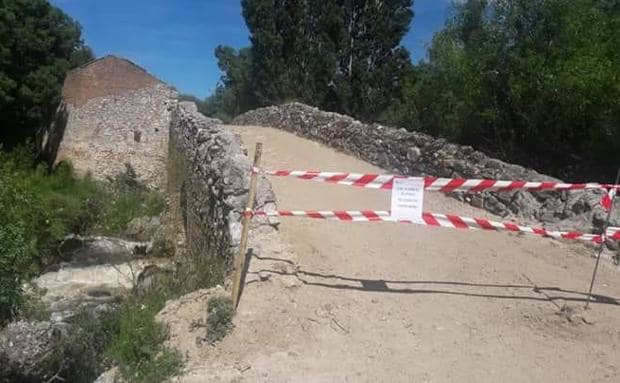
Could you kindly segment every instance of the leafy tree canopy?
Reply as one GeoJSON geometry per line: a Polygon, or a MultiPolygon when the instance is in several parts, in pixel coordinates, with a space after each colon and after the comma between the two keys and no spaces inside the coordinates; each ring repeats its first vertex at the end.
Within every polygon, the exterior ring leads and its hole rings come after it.
{"type": "Polygon", "coordinates": [[[620,7],[618,1],[592,0],[470,0],[455,5],[446,27],[435,35],[429,50],[429,58],[409,74],[400,98],[383,117],[387,121],[413,129],[420,129],[480,148],[498,157],[527,165],[564,177],[612,177],[620,159],[620,49],[620,7]]]}
{"type": "Polygon", "coordinates": [[[620,3],[616,0],[470,0],[454,2],[445,26],[432,38],[427,59],[414,65],[400,43],[413,17],[410,0],[242,0],[243,15],[250,31],[251,47],[239,51],[219,46],[216,53],[220,67],[225,74],[215,92],[206,102],[208,112],[225,119],[255,107],[297,100],[327,110],[345,113],[366,121],[379,120],[395,126],[424,131],[475,147],[507,161],[519,163],[562,178],[610,180],[620,159],[620,3]]]}
{"type": "Polygon", "coordinates": [[[213,97],[207,101],[214,109],[233,116],[254,107],[298,100],[330,110],[346,113],[365,119],[373,119],[392,102],[401,85],[402,76],[410,65],[409,54],[400,44],[413,16],[411,8],[412,0],[373,1],[359,0],[242,0],[243,15],[250,31],[251,47],[236,51],[229,47],[218,47],[215,52],[220,68],[225,74],[213,97]]]}
{"type": "Polygon", "coordinates": [[[64,76],[68,70],[92,59],[92,52],[81,40],[81,28],[76,22],[57,8],[52,6],[46,0],[0,0],[0,143],[10,146],[34,134],[37,130],[49,122],[59,101],[64,76]]]}

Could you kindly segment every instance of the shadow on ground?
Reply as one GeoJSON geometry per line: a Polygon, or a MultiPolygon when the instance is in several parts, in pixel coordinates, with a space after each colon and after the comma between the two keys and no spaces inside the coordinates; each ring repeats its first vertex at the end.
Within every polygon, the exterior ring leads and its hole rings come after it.
{"type": "MultiPolygon", "coordinates": [[[[334,289],[352,290],[398,294],[433,294],[515,300],[523,300],[551,302],[559,308],[557,301],[568,302],[581,302],[586,303],[588,299],[588,293],[552,286],[538,286],[533,283],[529,284],[502,284],[453,281],[419,280],[391,280],[356,278],[334,274],[328,274],[302,270],[298,268],[296,272],[286,272],[274,269],[263,269],[247,273],[252,274],[263,273],[296,276],[299,281],[307,286],[311,286],[334,289]],[[428,288],[413,288],[406,285],[423,286],[446,286],[446,289],[428,288]],[[506,293],[490,293],[480,291],[491,289],[502,290],[506,293]],[[515,293],[511,290],[523,291],[521,293],[515,293]],[[534,295],[524,295],[528,292],[534,295]]],[[[604,295],[592,294],[591,304],[602,304],[620,306],[620,299],[604,295]]],[[[285,259],[261,257],[254,253],[253,258],[288,263],[294,265],[292,261],[285,259]]],[[[248,281],[248,285],[256,281],[248,281]]]]}

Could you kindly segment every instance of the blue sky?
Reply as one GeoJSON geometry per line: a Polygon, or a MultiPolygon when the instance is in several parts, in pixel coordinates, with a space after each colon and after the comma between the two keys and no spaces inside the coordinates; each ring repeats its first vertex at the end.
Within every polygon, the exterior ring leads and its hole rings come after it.
{"type": "MultiPolygon", "coordinates": [[[[125,57],[140,65],[159,78],[176,87],[179,91],[203,98],[212,92],[221,74],[213,54],[215,47],[220,44],[232,46],[238,48],[249,45],[248,32],[241,14],[240,0],[51,0],[52,4],[56,5],[79,22],[82,26],[84,39],[97,56],[113,54],[125,57]]],[[[434,32],[440,29],[447,14],[448,0],[414,0],[415,17],[410,31],[403,41],[403,45],[409,49],[415,62],[425,56],[426,47],[434,32]]]]}

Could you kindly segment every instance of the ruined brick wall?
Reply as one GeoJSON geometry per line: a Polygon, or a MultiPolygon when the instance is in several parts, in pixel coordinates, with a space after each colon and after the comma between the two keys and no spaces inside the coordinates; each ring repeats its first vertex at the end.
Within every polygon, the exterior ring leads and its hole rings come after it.
{"type": "Polygon", "coordinates": [[[97,97],[103,97],[118,96],[129,93],[133,91],[158,85],[163,83],[149,74],[142,68],[127,60],[114,56],[105,56],[68,73],[63,86],[62,94],[63,100],[69,104],[80,106],[97,97]]]}
{"type": "Polygon", "coordinates": [[[127,162],[135,169],[140,180],[152,187],[159,188],[165,185],[170,119],[170,103],[176,96],[176,92],[138,66],[126,60],[112,56],[107,56],[70,72],[67,76],[63,89],[63,106],[67,122],[62,126],[55,126],[51,135],[62,139],[50,140],[59,142],[57,150],[50,150],[54,155],[54,164],[67,159],[72,162],[77,174],[84,175],[90,172],[95,179],[105,179],[123,171],[127,162]]]}

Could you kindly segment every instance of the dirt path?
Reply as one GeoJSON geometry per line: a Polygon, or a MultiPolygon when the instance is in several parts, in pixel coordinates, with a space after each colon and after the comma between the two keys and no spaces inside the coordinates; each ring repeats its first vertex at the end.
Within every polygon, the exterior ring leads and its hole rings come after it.
{"type": "MultiPolygon", "coordinates": [[[[252,241],[254,257],[236,321],[236,331],[216,347],[193,345],[197,333],[189,331],[191,321],[203,316],[204,302],[199,293],[171,306],[162,314],[171,325],[171,343],[187,351],[188,373],[178,381],[191,382],[215,381],[314,382],[616,382],[620,381],[620,273],[604,261],[595,291],[604,297],[586,313],[581,309],[593,264],[591,251],[580,245],[503,233],[467,231],[390,223],[341,223],[283,217],[278,235],[257,230],[252,241]]],[[[381,170],[366,163],[282,131],[255,127],[230,127],[241,134],[248,149],[257,141],[264,142],[264,165],[270,168],[364,172],[381,170]]],[[[289,179],[272,179],[280,209],[389,209],[389,193],[289,179]]],[[[493,217],[487,213],[434,192],[425,194],[425,211],[493,217]]]]}

